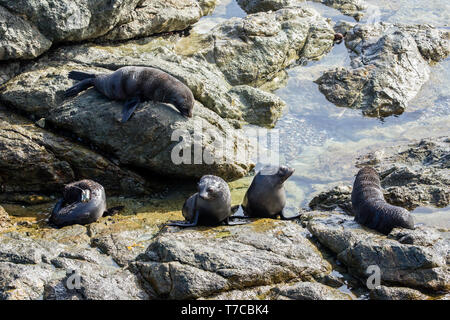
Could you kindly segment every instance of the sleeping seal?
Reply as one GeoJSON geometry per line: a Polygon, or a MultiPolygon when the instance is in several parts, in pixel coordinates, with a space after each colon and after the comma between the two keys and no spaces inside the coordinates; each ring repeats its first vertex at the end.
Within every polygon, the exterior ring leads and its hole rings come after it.
{"type": "Polygon", "coordinates": [[[374,229],[384,234],[388,234],[394,227],[401,227],[410,229],[414,229],[414,221],[412,216],[406,209],[388,204],[384,198],[378,174],[372,167],[364,167],[358,172],[354,183],[351,197],[353,210],[355,214],[355,221],[369,228],[374,229]]]}
{"type": "Polygon", "coordinates": [[[244,197],[242,208],[244,211],[244,216],[233,215],[233,218],[277,218],[277,216],[284,220],[288,220],[298,218],[300,214],[288,217],[283,212],[286,202],[286,196],[284,186],[284,182],[294,173],[295,169],[285,166],[276,167],[270,166],[266,166],[256,174],[251,184],[244,197]]]}
{"type": "Polygon", "coordinates": [[[163,71],[154,68],[148,67],[126,66],[121,68],[110,74],[100,74],[96,75],[77,71],[72,71],[68,74],[70,79],[79,80],[81,81],[69,89],[65,92],[65,97],[73,96],[93,86],[104,95],[110,99],[115,100],[125,100],[122,112],[122,122],[126,122],[131,116],[140,102],[149,100],[173,104],[183,116],[192,117],[192,111],[194,104],[194,98],[190,89],[179,80],[163,71]]]}
{"type": "Polygon", "coordinates": [[[198,192],[188,198],[183,205],[182,214],[187,222],[172,222],[168,224],[169,226],[190,227],[201,225],[211,226],[218,225],[224,222],[228,225],[242,224],[244,223],[232,223],[228,220],[231,215],[231,194],[227,183],[222,178],[211,175],[205,175],[200,180],[198,184],[198,192]]]}
{"type": "Polygon", "coordinates": [[[61,227],[76,224],[89,224],[99,219],[105,211],[106,207],[106,198],[103,186],[91,180],[83,180],[71,183],[65,186],[63,192],[63,198],[57,202],[50,216],[49,222],[59,227],[61,227]]]}

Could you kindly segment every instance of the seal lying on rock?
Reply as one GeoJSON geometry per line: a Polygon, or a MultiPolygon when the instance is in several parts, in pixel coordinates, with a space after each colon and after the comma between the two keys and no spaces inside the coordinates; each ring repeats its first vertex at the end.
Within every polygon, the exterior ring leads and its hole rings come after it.
{"type": "Polygon", "coordinates": [[[51,214],[49,221],[50,223],[60,227],[76,224],[88,224],[94,222],[104,215],[112,215],[114,210],[120,210],[122,207],[113,208],[105,212],[106,208],[106,200],[105,191],[102,185],[91,180],[83,180],[71,183],[65,186],[63,192],[63,198],[57,202],[51,214]]]}
{"type": "Polygon", "coordinates": [[[121,68],[110,74],[101,74],[97,75],[76,71],[72,71],[68,74],[70,79],[79,80],[81,81],[69,89],[64,93],[66,97],[73,96],[93,86],[100,92],[112,100],[125,100],[122,112],[122,122],[126,122],[131,116],[140,102],[149,100],[173,104],[179,110],[181,114],[187,117],[192,117],[192,111],[194,104],[194,98],[190,89],[179,80],[163,71],[149,67],[126,66],[121,68]]]}
{"type": "Polygon", "coordinates": [[[263,218],[276,218],[279,216],[284,220],[288,220],[298,218],[300,214],[289,217],[284,215],[283,209],[284,209],[286,202],[286,195],[284,187],[284,182],[294,173],[295,169],[285,166],[276,167],[270,166],[266,166],[256,174],[251,184],[244,197],[242,208],[244,212],[244,216],[233,215],[233,218],[254,218],[258,217],[263,218]]]}
{"type": "Polygon", "coordinates": [[[183,205],[182,213],[187,222],[172,222],[168,224],[169,226],[190,227],[200,225],[207,225],[209,226],[218,225],[224,222],[228,225],[242,224],[244,223],[233,223],[228,220],[231,215],[231,194],[227,183],[222,178],[211,175],[205,175],[200,180],[198,184],[198,192],[188,198],[183,205]]]}
{"type": "Polygon", "coordinates": [[[410,229],[414,229],[414,224],[413,217],[406,209],[388,204],[384,198],[378,174],[372,167],[363,167],[358,173],[354,183],[351,197],[353,210],[355,214],[355,221],[369,228],[374,229],[384,234],[388,234],[394,227],[401,227],[410,229]]]}

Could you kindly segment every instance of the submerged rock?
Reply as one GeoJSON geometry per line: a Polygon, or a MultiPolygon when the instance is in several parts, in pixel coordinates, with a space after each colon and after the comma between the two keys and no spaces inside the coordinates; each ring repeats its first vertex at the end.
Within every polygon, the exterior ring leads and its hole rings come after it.
{"type": "Polygon", "coordinates": [[[187,229],[175,232],[173,228],[167,229],[158,235],[150,245],[145,253],[135,264],[143,278],[153,289],[157,296],[161,298],[186,299],[205,297],[236,289],[242,290],[246,288],[258,286],[271,285],[292,280],[310,281],[329,273],[331,268],[315,247],[305,236],[305,230],[295,223],[265,219],[261,219],[249,225],[226,227],[187,229]]]}
{"type": "MultiPolygon", "coordinates": [[[[450,139],[445,137],[430,138],[404,145],[384,148],[359,157],[356,161],[356,167],[373,166],[379,174],[384,196],[387,202],[393,205],[399,206],[412,210],[419,206],[432,206],[443,208],[450,204],[450,177],[448,168],[450,167],[450,139]]],[[[310,208],[317,210],[333,210],[338,207],[352,215],[351,194],[352,186],[337,186],[329,190],[321,193],[313,198],[309,204],[310,208]]]]}
{"type": "Polygon", "coordinates": [[[440,30],[428,25],[412,26],[383,23],[358,25],[349,30],[345,38],[345,43],[349,51],[351,60],[351,69],[339,68],[325,72],[316,82],[319,86],[319,90],[325,95],[327,99],[338,106],[361,109],[364,115],[382,117],[403,113],[408,103],[417,93],[425,82],[429,79],[430,71],[428,61],[438,61],[446,57],[449,53],[449,31],[440,30]]]}
{"type": "Polygon", "coordinates": [[[364,11],[368,8],[368,4],[362,0],[312,0],[315,2],[319,2],[327,6],[337,9],[345,15],[352,16],[356,21],[360,21],[364,14],[364,11]]]}
{"type": "Polygon", "coordinates": [[[434,233],[427,232],[427,228],[418,228],[414,230],[401,229],[404,236],[408,233],[421,233],[421,238],[426,240],[419,244],[405,244],[363,227],[354,221],[352,217],[340,214],[330,214],[313,211],[305,214],[302,218],[304,224],[320,243],[335,253],[338,260],[347,266],[349,272],[360,279],[364,283],[373,272],[367,269],[370,265],[380,267],[380,276],[381,284],[407,287],[438,292],[450,290],[450,272],[448,264],[449,260],[450,240],[439,237],[429,236],[434,233]]]}

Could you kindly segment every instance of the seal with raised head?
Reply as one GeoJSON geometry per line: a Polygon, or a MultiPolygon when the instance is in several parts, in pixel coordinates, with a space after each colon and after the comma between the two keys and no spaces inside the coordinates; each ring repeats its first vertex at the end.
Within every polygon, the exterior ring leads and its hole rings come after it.
{"type": "Polygon", "coordinates": [[[181,114],[187,117],[192,117],[192,111],[194,104],[194,98],[190,89],[183,83],[179,80],[165,72],[158,69],[149,67],[128,66],[121,68],[110,74],[93,74],[77,71],[72,71],[68,74],[70,79],[79,80],[81,81],[69,89],[65,91],[65,97],[73,96],[93,86],[104,95],[110,99],[125,101],[122,112],[122,122],[126,122],[131,116],[140,102],[147,101],[155,101],[171,104],[177,108],[181,114]]]}
{"type": "MultiPolygon", "coordinates": [[[[58,227],[61,227],[76,224],[88,224],[94,222],[104,215],[112,215],[113,213],[112,209],[106,212],[106,199],[104,187],[97,182],[87,179],[71,183],[65,186],[63,192],[63,197],[58,201],[54,207],[48,222],[58,227]]],[[[117,207],[113,209],[120,209],[122,208],[117,207]]]]}
{"type": "Polygon", "coordinates": [[[378,231],[384,234],[388,234],[392,229],[398,227],[414,229],[414,221],[412,215],[404,208],[392,205],[386,202],[384,198],[380,182],[379,176],[376,170],[370,167],[365,167],[360,169],[355,179],[351,196],[353,211],[355,215],[355,221],[367,227],[378,231]]]}
{"type": "Polygon", "coordinates": [[[265,166],[254,177],[251,184],[246,193],[242,204],[242,208],[244,212],[244,216],[234,215],[231,217],[236,218],[277,218],[279,215],[282,220],[288,220],[297,218],[301,215],[286,216],[283,211],[286,204],[286,193],[284,187],[284,182],[293,174],[295,170],[287,166],[281,166],[277,167],[271,166],[265,166]]]}
{"type": "Polygon", "coordinates": [[[222,178],[212,175],[205,175],[200,180],[198,184],[198,192],[188,198],[183,205],[182,214],[186,221],[187,222],[172,222],[168,224],[170,226],[191,227],[199,225],[212,226],[224,223],[228,225],[243,224],[243,223],[230,222],[229,219],[231,215],[231,194],[227,183],[222,178]]]}

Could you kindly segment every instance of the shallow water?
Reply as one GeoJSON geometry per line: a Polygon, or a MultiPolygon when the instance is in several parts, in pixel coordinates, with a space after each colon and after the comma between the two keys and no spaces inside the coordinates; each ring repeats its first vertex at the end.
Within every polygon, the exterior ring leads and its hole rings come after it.
{"type": "MultiPolygon", "coordinates": [[[[349,65],[349,58],[344,43],[335,46],[331,52],[321,60],[293,67],[288,70],[288,80],[286,86],[273,92],[288,103],[275,127],[279,132],[280,141],[279,154],[280,163],[292,166],[296,171],[286,184],[289,208],[305,207],[315,194],[339,183],[351,184],[357,171],[354,161],[357,156],[384,146],[400,144],[421,138],[448,135],[450,126],[450,59],[445,60],[432,67],[432,73],[430,78],[402,115],[388,117],[382,121],[378,119],[363,117],[360,111],[338,107],[325,99],[314,82],[324,71],[336,67],[349,65]]],[[[370,0],[369,14],[362,19],[362,23],[379,20],[383,21],[403,23],[427,23],[442,27],[448,27],[450,8],[447,0],[431,1],[380,1],[370,0]]],[[[235,1],[225,0],[217,8],[213,14],[200,20],[194,28],[194,32],[201,32],[210,28],[228,18],[246,16],[235,1]]],[[[417,222],[437,226],[449,225],[449,209],[421,208],[414,211],[417,222]]],[[[308,2],[302,5],[310,6],[319,11],[322,15],[335,21],[343,20],[354,21],[352,17],[344,16],[338,11],[318,3],[308,2]]],[[[248,184],[252,180],[248,177],[232,184],[248,184]]],[[[258,164],[257,169],[262,165],[258,164]]]]}

